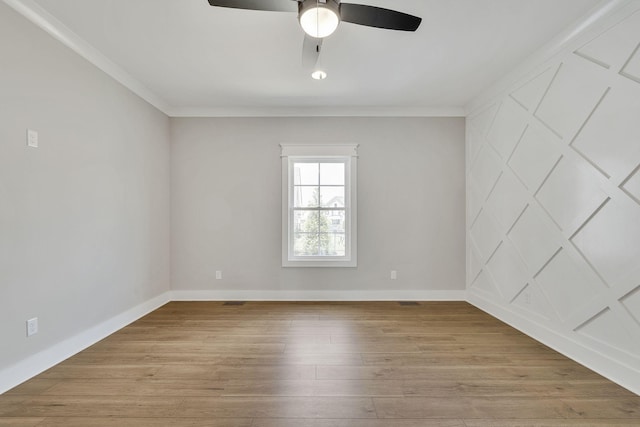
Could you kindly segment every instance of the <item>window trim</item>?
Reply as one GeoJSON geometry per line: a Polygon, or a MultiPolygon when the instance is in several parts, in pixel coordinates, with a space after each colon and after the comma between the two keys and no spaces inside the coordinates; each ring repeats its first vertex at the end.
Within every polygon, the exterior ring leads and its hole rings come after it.
{"type": "Polygon", "coordinates": [[[282,267],[357,267],[357,150],[358,144],[321,145],[281,144],[282,192],[282,267]],[[297,160],[313,161],[332,160],[339,160],[345,163],[345,225],[346,253],[344,257],[296,257],[292,255],[293,189],[292,163],[297,160]]]}

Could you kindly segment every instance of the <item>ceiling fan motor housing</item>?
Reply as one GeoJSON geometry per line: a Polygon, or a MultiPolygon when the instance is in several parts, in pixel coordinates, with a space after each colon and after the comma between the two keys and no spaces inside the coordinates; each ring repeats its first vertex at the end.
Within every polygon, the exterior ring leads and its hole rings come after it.
{"type": "Polygon", "coordinates": [[[338,25],[340,21],[340,5],[338,0],[303,0],[298,3],[298,18],[301,25],[307,34],[313,37],[320,38],[326,37],[332,33],[338,25]]]}

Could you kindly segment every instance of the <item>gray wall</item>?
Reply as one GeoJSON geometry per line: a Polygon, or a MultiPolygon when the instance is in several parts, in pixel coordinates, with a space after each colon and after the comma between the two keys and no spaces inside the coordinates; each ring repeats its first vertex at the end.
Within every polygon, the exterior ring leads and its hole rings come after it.
{"type": "Polygon", "coordinates": [[[232,291],[228,295],[243,295],[236,291],[251,290],[247,295],[252,298],[287,296],[305,298],[305,291],[329,291],[323,297],[340,299],[344,292],[353,292],[350,297],[392,296],[398,290],[432,291],[464,290],[464,144],[464,118],[236,118],[198,119],[172,118],[171,122],[172,160],[172,281],[173,291],[204,290],[203,296],[219,296],[218,291],[232,291]],[[281,182],[280,143],[324,143],[360,143],[358,166],[358,268],[281,268],[281,182]],[[397,269],[398,279],[391,282],[389,272],[397,269]],[[215,270],[223,271],[223,280],[215,280],[215,270]]]}
{"type": "Polygon", "coordinates": [[[169,290],[169,125],[168,118],[0,2],[0,338],[0,367],[5,368],[169,290]],[[41,331],[30,339],[25,336],[25,321],[32,317],[39,317],[41,331]],[[40,148],[27,148],[26,128],[38,130],[40,138],[40,148]]]}

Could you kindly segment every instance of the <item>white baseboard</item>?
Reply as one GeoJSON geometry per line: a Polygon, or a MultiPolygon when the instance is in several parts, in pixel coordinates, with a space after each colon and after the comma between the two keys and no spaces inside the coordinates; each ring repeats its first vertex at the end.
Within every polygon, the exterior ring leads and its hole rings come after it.
{"type": "Polygon", "coordinates": [[[640,370],[633,368],[597,351],[573,340],[570,336],[557,332],[492,302],[473,292],[468,292],[467,301],[471,304],[515,328],[527,335],[560,353],[614,382],[636,394],[640,395],[640,370]]]}
{"type": "Polygon", "coordinates": [[[466,301],[467,290],[382,290],[378,291],[370,290],[357,291],[351,290],[183,290],[185,291],[176,290],[172,292],[172,300],[177,301],[231,301],[235,300],[246,301],[466,301]]]}
{"type": "Polygon", "coordinates": [[[160,295],[134,307],[83,332],[67,339],[45,350],[35,354],[13,365],[0,370],[0,394],[1,394],[48,369],[83,350],[145,315],[170,301],[170,293],[166,292],[160,295]]]}

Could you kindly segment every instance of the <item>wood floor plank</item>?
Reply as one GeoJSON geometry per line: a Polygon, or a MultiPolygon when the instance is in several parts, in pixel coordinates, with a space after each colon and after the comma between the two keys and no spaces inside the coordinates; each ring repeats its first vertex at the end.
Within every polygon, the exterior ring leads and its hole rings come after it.
{"type": "Polygon", "coordinates": [[[20,405],[25,401],[29,399],[29,397],[24,395],[20,395],[2,394],[0,400],[0,418],[4,417],[8,417],[14,409],[20,405]]]}
{"type": "Polygon", "coordinates": [[[252,365],[273,366],[306,365],[363,365],[361,353],[332,353],[316,354],[312,353],[294,354],[289,353],[285,358],[280,354],[233,354],[223,353],[219,354],[205,351],[194,352],[190,351],[181,351],[177,349],[174,351],[160,351],[148,353],[122,352],[111,351],[107,352],[83,352],[77,355],[71,360],[65,361],[62,365],[86,365],[119,364],[127,365],[142,364],[159,365],[184,364],[210,364],[234,366],[248,366],[252,365]]]}
{"type": "Polygon", "coordinates": [[[390,302],[303,302],[248,302],[242,305],[204,302],[171,302],[0,397],[0,427],[300,427],[601,427],[640,426],[640,397],[519,332],[464,302],[422,302],[412,307],[390,302]]]}
{"type": "Polygon", "coordinates": [[[62,381],[58,379],[49,379],[38,377],[29,380],[12,389],[5,393],[5,395],[35,395],[40,394],[48,390],[62,381]]]}
{"type": "Polygon", "coordinates": [[[95,379],[120,378],[142,378],[151,377],[162,368],[162,365],[122,365],[118,364],[93,366],[83,365],[76,365],[69,362],[65,364],[61,364],[50,369],[39,375],[38,378],[49,379],[89,378],[95,379]]]}
{"type": "Polygon", "coordinates": [[[638,421],[631,419],[581,419],[577,420],[559,419],[509,419],[505,420],[487,419],[464,419],[465,427],[638,427],[638,421]]]}
{"type": "Polygon", "coordinates": [[[551,399],[544,397],[536,399],[513,397],[463,397],[455,399],[422,397],[412,398],[373,398],[379,418],[454,418],[461,413],[470,418],[512,419],[543,417],[547,418],[606,419],[640,419],[640,407],[637,399],[619,398],[612,403],[609,399],[551,399]]]}
{"type": "Polygon", "coordinates": [[[212,364],[193,364],[191,365],[165,365],[155,373],[154,377],[160,379],[216,379],[220,380],[233,379],[246,379],[250,380],[273,379],[315,379],[316,375],[316,367],[311,365],[275,366],[245,366],[241,367],[233,366],[224,366],[212,364]]]}
{"type": "Polygon", "coordinates": [[[317,379],[351,379],[355,380],[378,379],[419,379],[468,381],[481,379],[518,380],[522,381],[527,379],[540,380],[600,379],[599,375],[579,365],[558,368],[539,366],[530,367],[524,366],[494,366],[490,367],[466,366],[393,366],[389,367],[369,366],[317,366],[317,379]]]}
{"type": "Polygon", "coordinates": [[[49,396],[41,395],[27,399],[5,411],[3,416],[8,417],[128,417],[171,417],[180,412],[181,406],[184,400],[182,397],[158,397],[138,396],[134,399],[127,396],[49,396]]]}
{"type": "Polygon", "coordinates": [[[45,418],[0,418],[0,427],[34,427],[41,426],[45,418]]]}
{"type": "Polygon", "coordinates": [[[362,354],[363,365],[372,366],[493,366],[532,366],[565,367],[574,366],[574,362],[559,354],[539,355],[534,352],[521,354],[476,354],[448,352],[433,353],[414,352],[412,353],[366,353],[362,354]]]}
{"type": "Polygon", "coordinates": [[[341,418],[346,419],[357,418],[376,418],[376,412],[372,400],[368,398],[334,397],[247,397],[243,398],[233,397],[210,398],[200,397],[186,399],[180,410],[181,415],[189,417],[224,418],[237,418],[243,416],[255,418],[341,418]]]}
{"type": "Polygon", "coordinates": [[[395,420],[368,419],[364,420],[360,419],[284,419],[268,419],[263,418],[255,420],[251,427],[466,427],[462,420],[427,420],[423,419],[405,420],[393,419],[395,420]]]}
{"type": "Polygon", "coordinates": [[[229,418],[223,419],[197,418],[136,418],[114,417],[60,417],[56,418],[46,418],[36,427],[252,427],[252,419],[248,418],[233,419],[229,418]]]}

